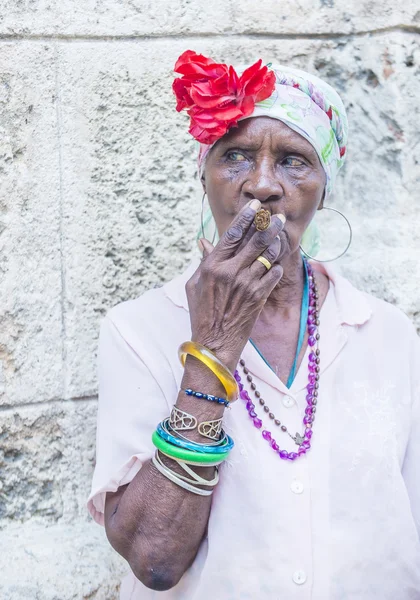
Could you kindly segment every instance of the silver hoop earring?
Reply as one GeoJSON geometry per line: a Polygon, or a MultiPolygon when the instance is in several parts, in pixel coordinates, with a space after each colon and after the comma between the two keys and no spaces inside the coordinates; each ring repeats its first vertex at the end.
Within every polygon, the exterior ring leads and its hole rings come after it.
{"type": "Polygon", "coordinates": [[[351,225],[349,221],[345,215],[338,210],[334,208],[328,207],[323,207],[322,210],[328,210],[333,211],[343,217],[346,222],[349,229],[349,240],[343,252],[342,252],[337,256],[331,259],[320,260],[313,256],[312,256],[303,249],[301,245],[299,247],[301,251],[306,256],[310,259],[321,263],[326,262],[331,262],[336,260],[344,255],[348,250],[351,244],[353,235],[351,225]]]}
{"type": "MultiPolygon", "coordinates": [[[[201,233],[203,238],[207,239],[205,236],[204,226],[203,219],[204,201],[206,194],[206,192],[205,191],[202,198],[201,213],[201,233]]],[[[211,243],[214,244],[215,239],[216,235],[216,228],[215,228],[212,241],[211,243]]]]}

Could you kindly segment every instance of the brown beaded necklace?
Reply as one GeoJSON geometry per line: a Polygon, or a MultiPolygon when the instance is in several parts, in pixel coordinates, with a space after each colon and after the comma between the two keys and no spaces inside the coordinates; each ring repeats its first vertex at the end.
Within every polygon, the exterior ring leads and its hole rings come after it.
{"type": "MultiPolygon", "coordinates": [[[[282,432],[287,433],[299,448],[297,453],[280,450],[276,441],[268,430],[262,430],[263,437],[279,455],[283,459],[294,460],[307,452],[311,448],[312,428],[317,408],[319,384],[320,360],[319,340],[320,336],[318,331],[319,323],[319,295],[316,281],[311,266],[306,262],[308,274],[310,299],[307,319],[308,339],[308,344],[313,348],[309,355],[307,394],[306,398],[307,404],[303,421],[304,427],[303,435],[297,432],[294,436],[289,432],[287,426],[278,419],[261,396],[243,359],[238,361],[257,400],[269,417],[282,432]]],[[[244,386],[237,370],[234,375],[240,390],[240,396],[246,403],[246,408],[256,428],[261,429],[262,423],[255,410],[255,406],[244,386]]]]}

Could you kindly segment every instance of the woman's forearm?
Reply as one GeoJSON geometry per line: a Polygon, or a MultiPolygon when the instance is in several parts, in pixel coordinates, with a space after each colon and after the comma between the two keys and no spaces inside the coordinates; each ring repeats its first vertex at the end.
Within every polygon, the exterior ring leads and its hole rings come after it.
{"type": "MultiPolygon", "coordinates": [[[[131,483],[114,494],[107,494],[105,513],[106,533],[111,544],[129,563],[134,574],[146,586],[156,590],[165,590],[174,586],[193,562],[206,531],[211,505],[211,496],[201,496],[185,490],[169,480],[156,469],[151,461],[147,461],[131,483]]],[[[193,357],[188,356],[181,388],[190,388],[219,396],[225,396],[224,388],[210,370],[193,357]]],[[[195,416],[199,422],[221,418],[225,409],[223,405],[195,398],[180,391],[177,401],[177,406],[186,412],[195,416]]],[[[193,467],[195,471],[208,480],[214,477],[214,467],[193,467]]],[[[184,434],[193,440],[204,442],[198,431],[185,431],[184,434]]],[[[165,458],[165,463],[174,471],[183,473],[177,462],[165,458]]]]}

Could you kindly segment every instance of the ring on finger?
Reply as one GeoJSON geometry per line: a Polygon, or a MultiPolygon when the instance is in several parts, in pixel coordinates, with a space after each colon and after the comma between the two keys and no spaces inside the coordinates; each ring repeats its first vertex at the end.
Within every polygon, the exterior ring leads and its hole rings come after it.
{"type": "Polygon", "coordinates": [[[266,267],[267,271],[272,267],[271,263],[263,256],[258,256],[256,260],[260,261],[265,267],[266,267]]]}

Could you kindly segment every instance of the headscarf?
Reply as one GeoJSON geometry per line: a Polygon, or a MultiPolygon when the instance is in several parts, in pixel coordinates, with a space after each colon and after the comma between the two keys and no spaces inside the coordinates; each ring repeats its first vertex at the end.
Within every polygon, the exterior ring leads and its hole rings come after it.
{"type": "Polygon", "coordinates": [[[345,108],[339,95],[330,85],[316,76],[303,71],[285,66],[269,64],[263,67],[261,60],[249,67],[242,66],[235,69],[187,50],[177,61],[174,69],[184,77],[175,79],[173,88],[178,100],[177,110],[186,109],[191,118],[190,133],[199,141],[198,164],[200,176],[203,171],[206,157],[213,146],[229,129],[243,119],[260,116],[266,116],[280,120],[311,143],[316,151],[326,176],[325,199],[328,199],[333,189],[336,177],[345,160],[348,131],[348,122],[345,108]]]}
{"type": "MultiPolygon", "coordinates": [[[[274,72],[276,77],[274,90],[270,97],[265,100],[256,103],[253,112],[248,116],[240,117],[238,121],[253,117],[266,116],[280,120],[303,137],[312,144],[316,151],[326,176],[325,199],[329,197],[333,189],[337,174],[344,162],[348,133],[348,124],[346,112],[340,96],[331,86],[319,78],[303,71],[279,65],[270,65],[270,69],[274,72]]],[[[200,176],[203,170],[206,157],[216,141],[211,144],[199,144],[198,161],[200,176]]],[[[243,66],[236,71],[244,71],[243,66]]]]}

